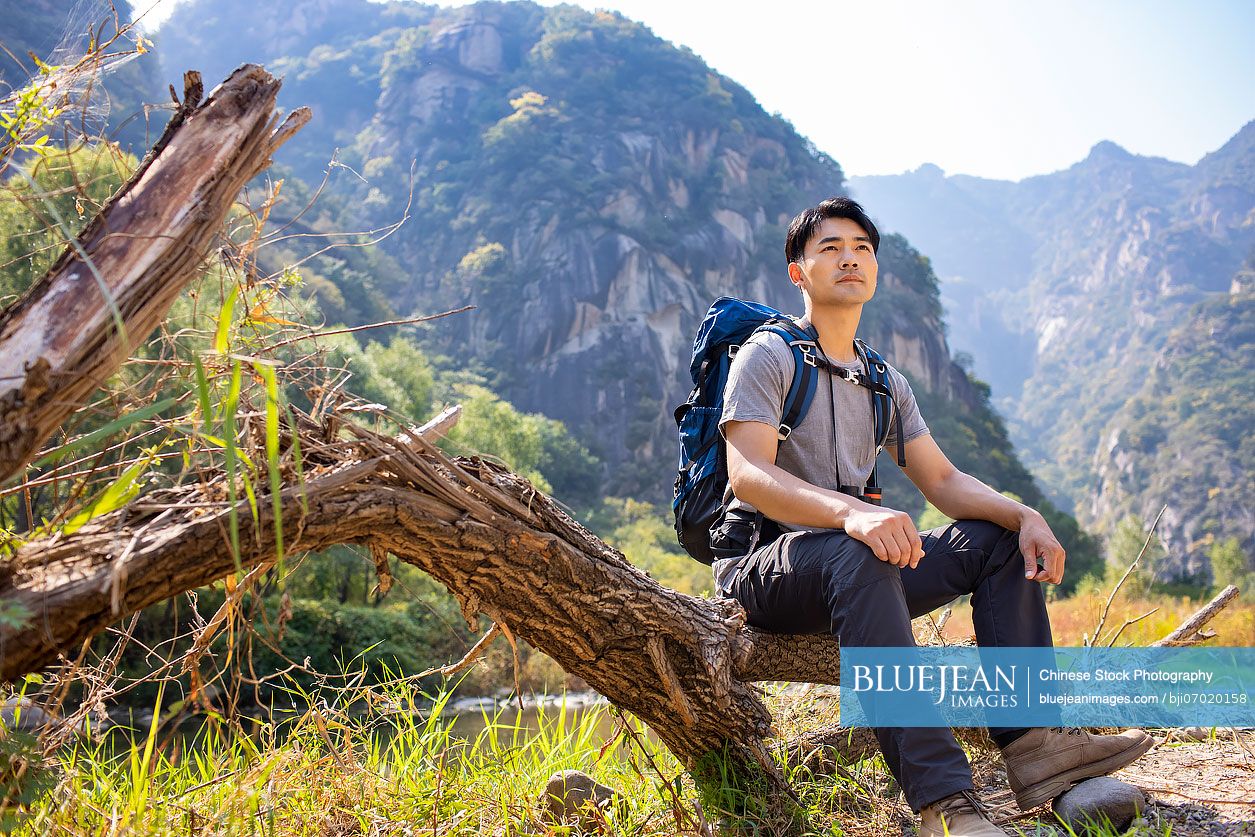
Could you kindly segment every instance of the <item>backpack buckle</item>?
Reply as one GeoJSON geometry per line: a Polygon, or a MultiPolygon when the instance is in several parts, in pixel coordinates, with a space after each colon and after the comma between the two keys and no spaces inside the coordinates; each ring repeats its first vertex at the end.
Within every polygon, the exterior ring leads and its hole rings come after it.
{"type": "Polygon", "coordinates": [[[838,367],[838,376],[849,383],[860,384],[860,377],[857,371],[841,367],[838,367]]]}
{"type": "Polygon", "coordinates": [[[814,351],[814,345],[799,343],[798,348],[802,355],[804,363],[812,367],[817,367],[817,360],[814,351]]]}
{"type": "Polygon", "coordinates": [[[792,428],[787,425],[781,424],[778,430],[778,440],[783,441],[787,440],[792,432],[792,428]]]}

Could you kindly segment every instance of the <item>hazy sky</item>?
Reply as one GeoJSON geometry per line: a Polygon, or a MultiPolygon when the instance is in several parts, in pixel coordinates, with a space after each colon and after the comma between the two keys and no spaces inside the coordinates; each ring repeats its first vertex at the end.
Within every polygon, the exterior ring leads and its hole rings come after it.
{"type": "MultiPolygon", "coordinates": [[[[1063,169],[1082,158],[1095,143],[1107,138],[1136,153],[1192,163],[1227,140],[1255,114],[1255,0],[949,0],[942,2],[923,0],[781,0],[743,5],[692,0],[627,0],[580,3],[580,7],[614,9],[649,26],[658,36],[691,49],[717,70],[746,87],[768,111],[781,114],[852,175],[898,173],[931,161],[949,172],[1012,179],[1063,169]]],[[[159,24],[180,0],[159,0],[148,20],[159,24]]],[[[132,0],[138,11],[153,0],[132,0]]]]}

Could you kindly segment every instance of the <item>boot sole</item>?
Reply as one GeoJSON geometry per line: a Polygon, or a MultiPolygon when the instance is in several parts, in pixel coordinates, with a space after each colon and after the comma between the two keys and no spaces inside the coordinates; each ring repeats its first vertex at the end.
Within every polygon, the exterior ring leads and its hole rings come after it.
{"type": "Polygon", "coordinates": [[[1079,766],[1049,779],[1030,786],[1016,794],[1017,805],[1023,811],[1028,811],[1056,798],[1084,780],[1107,775],[1128,765],[1147,752],[1154,744],[1154,739],[1146,734],[1144,739],[1128,748],[1101,761],[1079,766]]]}

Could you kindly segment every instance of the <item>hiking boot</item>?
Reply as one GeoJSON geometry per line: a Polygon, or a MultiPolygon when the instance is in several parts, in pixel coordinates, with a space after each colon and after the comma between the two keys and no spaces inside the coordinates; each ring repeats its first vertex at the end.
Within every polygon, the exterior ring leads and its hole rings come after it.
{"type": "Polygon", "coordinates": [[[1152,747],[1154,739],[1142,730],[1129,730],[1117,735],[1101,735],[1089,733],[1082,729],[1057,727],[1032,729],[1001,750],[1009,781],[1021,810],[1028,811],[1056,798],[1082,780],[1106,775],[1130,764],[1152,747]]]}
{"type": "Polygon", "coordinates": [[[921,810],[921,822],[918,837],[1005,837],[1009,834],[990,820],[972,790],[965,790],[937,801],[921,810]]]}

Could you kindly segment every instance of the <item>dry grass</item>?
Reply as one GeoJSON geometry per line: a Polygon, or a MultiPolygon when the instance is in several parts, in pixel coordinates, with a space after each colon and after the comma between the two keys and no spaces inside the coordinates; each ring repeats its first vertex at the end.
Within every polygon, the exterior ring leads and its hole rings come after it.
{"type": "MultiPolygon", "coordinates": [[[[1099,644],[1106,645],[1120,631],[1117,645],[1143,646],[1160,639],[1171,632],[1208,601],[1209,597],[1194,598],[1151,594],[1134,596],[1118,595],[1108,614],[1099,644]],[[1125,627],[1125,622],[1145,617],[1125,627]]],[[[1106,601],[1106,593],[1084,592],[1072,597],[1052,602],[1048,605],[1055,645],[1062,647],[1081,647],[1097,625],[1106,601]]],[[[1255,604],[1249,593],[1245,593],[1228,605],[1207,627],[1217,634],[1208,644],[1222,646],[1255,646],[1255,604]]],[[[947,641],[966,641],[974,636],[970,606],[956,605],[942,633],[947,641]]]]}

